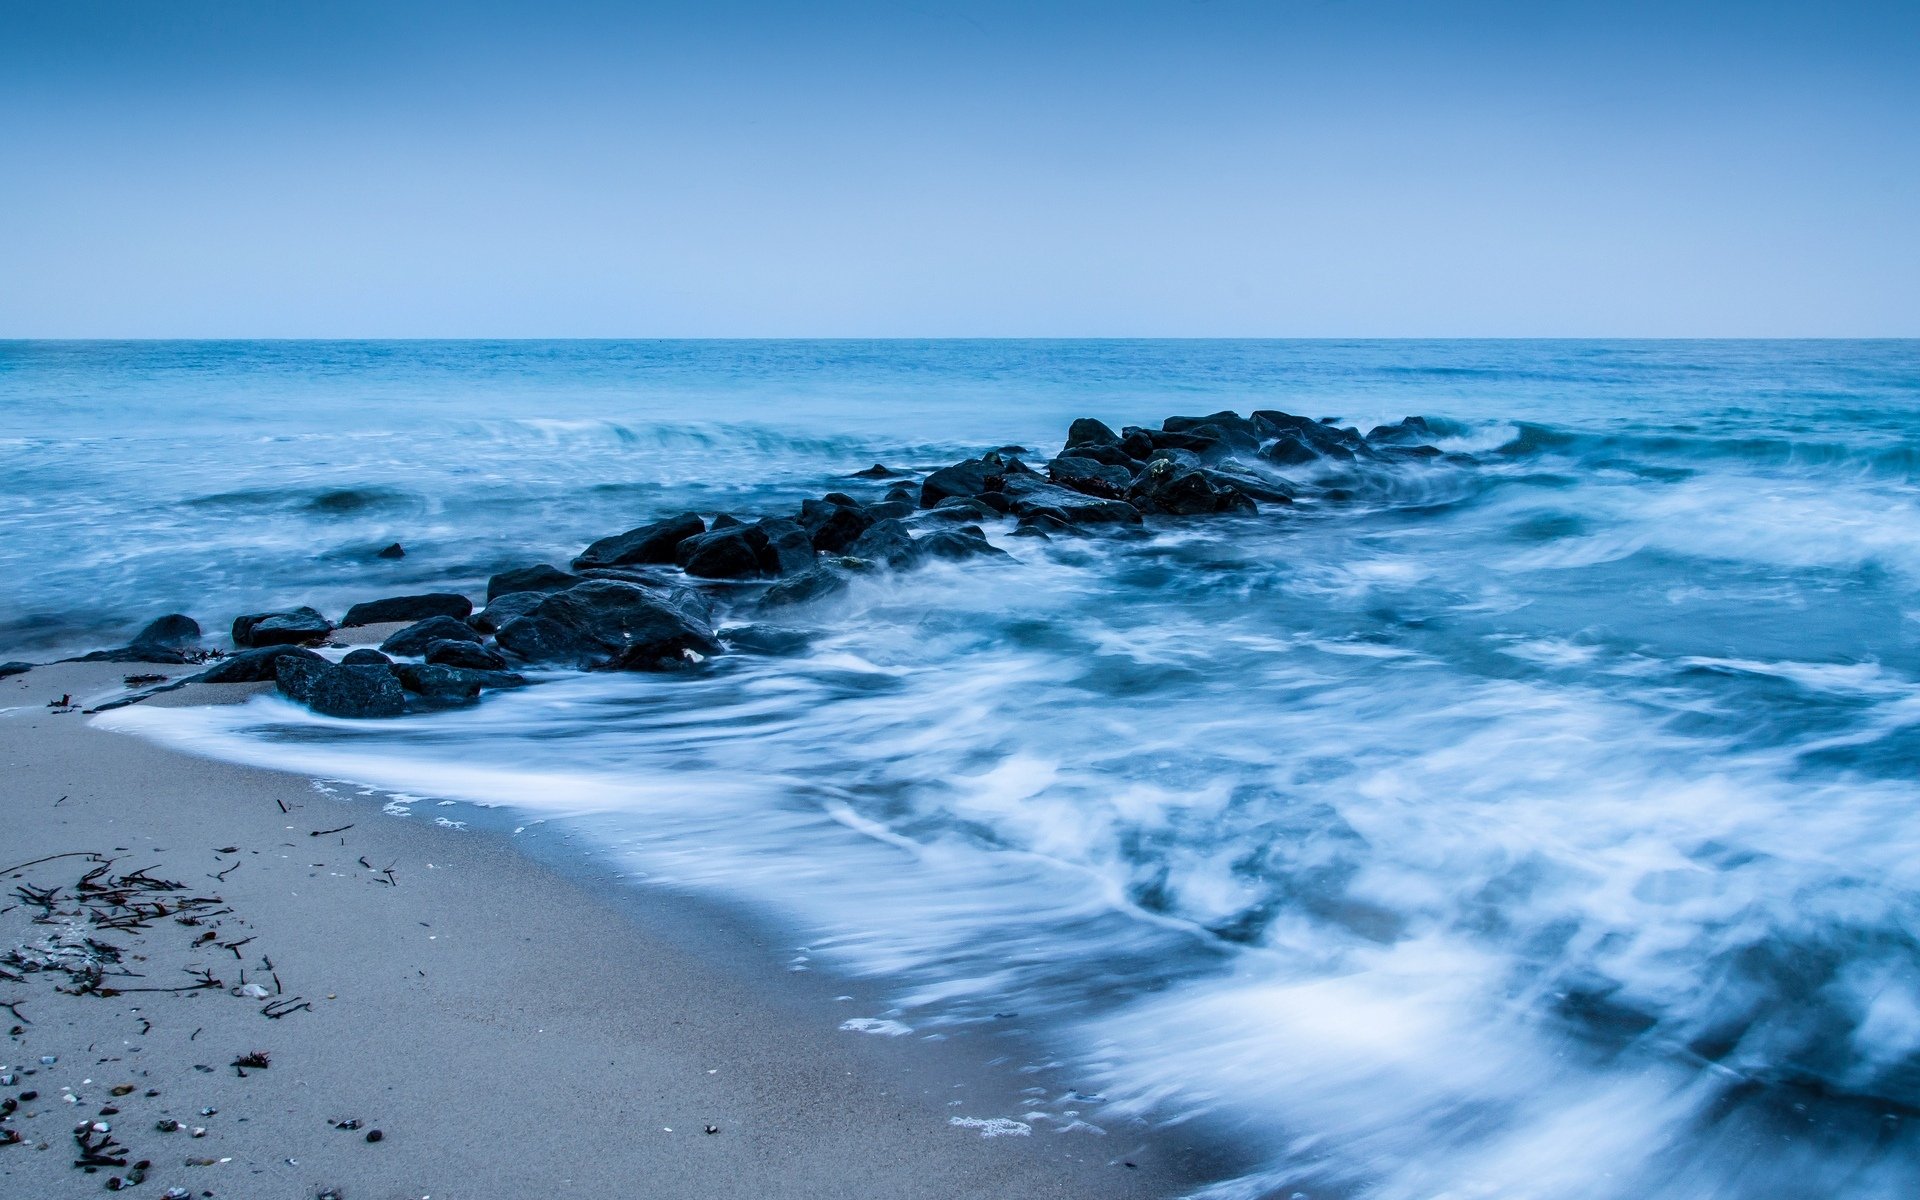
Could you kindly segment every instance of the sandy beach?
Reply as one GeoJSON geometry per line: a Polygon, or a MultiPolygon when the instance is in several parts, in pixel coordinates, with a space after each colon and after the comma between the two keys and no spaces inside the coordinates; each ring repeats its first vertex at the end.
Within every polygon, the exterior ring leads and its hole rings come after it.
{"type": "MultiPolygon", "coordinates": [[[[677,1197],[1137,1197],[1175,1195],[1205,1171],[1194,1152],[1137,1130],[988,1136],[1022,1113],[1017,1073],[984,1066],[982,1045],[843,1033],[852,985],[785,969],[769,935],[743,918],[675,896],[549,870],[497,836],[384,815],[377,801],[304,778],[188,758],[94,726],[80,704],[114,695],[138,665],[65,663],[0,681],[0,822],[6,871],[0,952],[14,951],[0,994],[12,1007],[1,1094],[18,1102],[6,1123],[22,1140],[0,1148],[0,1192],[19,1197],[89,1196],[139,1174],[138,1193],[249,1197],[507,1197],[560,1194],[677,1197]]],[[[268,685],[192,685],[148,704],[238,702],[268,685]]]]}

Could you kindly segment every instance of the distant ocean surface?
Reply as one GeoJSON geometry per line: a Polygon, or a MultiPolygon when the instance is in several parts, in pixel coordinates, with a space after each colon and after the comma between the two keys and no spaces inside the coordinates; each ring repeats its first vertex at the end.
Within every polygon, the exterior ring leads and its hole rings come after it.
{"type": "MultiPolygon", "coordinates": [[[[858,584],[836,607],[799,621],[808,646],[789,657],[727,656],[696,677],[580,675],[492,698],[474,710],[369,723],[330,721],[271,697],[225,709],[122,709],[117,723],[197,752],[557,819],[653,879],[751,905],[809,932],[793,964],[887,979],[895,1007],[859,1015],[922,1035],[1016,1019],[1061,1056],[1029,1111],[967,1114],[1073,1138],[1132,1113],[1203,1118],[1262,1165],[1215,1196],[1699,1198],[1920,1196],[1920,383],[1920,342],[938,342],[0,343],[0,658],[36,658],[118,643],[150,616],[181,609],[217,632],[239,611],[447,588],[476,592],[491,571],[537,560],[563,564],[590,540],[677,511],[785,512],[871,463],[925,469],[1012,442],[1050,457],[1075,416],[1156,426],[1164,416],[1271,407],[1366,428],[1416,414],[1477,463],[1402,464],[1342,501],[1167,524],[1151,539],[993,539],[1020,562],[947,564],[858,584]]],[[[1310,498],[1322,466],[1291,469],[1310,498]]]]}

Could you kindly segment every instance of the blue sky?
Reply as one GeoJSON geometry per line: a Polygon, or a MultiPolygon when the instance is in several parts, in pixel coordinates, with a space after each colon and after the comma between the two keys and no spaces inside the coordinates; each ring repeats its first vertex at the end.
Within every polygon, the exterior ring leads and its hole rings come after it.
{"type": "Polygon", "coordinates": [[[1920,5],[1270,2],[635,4],[0,1],[0,336],[1916,336],[1920,327],[1920,5]]]}

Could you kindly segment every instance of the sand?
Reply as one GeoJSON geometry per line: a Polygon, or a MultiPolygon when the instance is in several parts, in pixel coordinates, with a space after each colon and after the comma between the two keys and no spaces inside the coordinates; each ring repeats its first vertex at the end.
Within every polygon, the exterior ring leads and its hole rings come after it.
{"type": "MultiPolygon", "coordinates": [[[[840,1032],[851,984],[785,970],[783,947],[742,913],[542,865],[500,836],[389,816],[350,788],[324,793],[308,778],[193,759],[93,726],[84,710],[46,707],[64,693],[89,704],[123,691],[123,675],[180,668],[68,663],[0,681],[0,867],[80,851],[113,860],[99,883],[139,870],[185,889],[133,896],[170,907],[141,930],[74,929],[122,951],[100,987],[187,987],[208,972],[221,986],[173,993],[63,994],[73,977],[52,969],[0,979],[1,1023],[17,1031],[0,1049],[5,1098],[37,1091],[4,1122],[26,1140],[0,1147],[0,1196],[95,1196],[127,1168],[77,1169],[76,1123],[102,1121],[129,1163],[152,1163],[135,1194],[159,1197],[172,1186],[215,1197],[615,1197],[1139,1197],[1176,1195],[1210,1172],[1204,1153],[1179,1139],[1134,1127],[993,1137],[951,1119],[1019,1118],[1021,1076],[984,1062],[992,1046],[840,1032]],[[230,1065],[255,1050],[270,1056],[266,1070],[230,1065]],[[201,900],[184,925],[174,905],[201,900]]],[[[51,911],[77,914],[74,885],[100,861],[68,857],[1,874],[0,955],[74,925],[13,891],[59,886],[51,911]]],[[[192,685],[149,704],[243,700],[265,685],[192,685]]]]}

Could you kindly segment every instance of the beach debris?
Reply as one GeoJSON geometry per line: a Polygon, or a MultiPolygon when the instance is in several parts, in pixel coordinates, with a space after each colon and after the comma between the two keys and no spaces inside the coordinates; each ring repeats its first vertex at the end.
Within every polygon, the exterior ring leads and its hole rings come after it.
{"type": "Polygon", "coordinates": [[[316,1200],[343,1200],[343,1193],[337,1188],[326,1188],[316,1194],[316,1200]]]}
{"type": "Polygon", "coordinates": [[[710,1123],[703,1126],[703,1132],[708,1135],[718,1134],[720,1131],[720,1127],[710,1123]]]}
{"type": "Polygon", "coordinates": [[[329,1121],[330,1125],[339,1130],[356,1131],[362,1129],[362,1124],[360,1120],[356,1118],[350,1118],[350,1119],[338,1122],[329,1121]]]}
{"type": "Polygon", "coordinates": [[[133,1084],[122,1084],[113,1086],[110,1090],[110,1094],[116,1097],[125,1096],[130,1094],[137,1089],[133,1084]]]}
{"type": "Polygon", "coordinates": [[[141,673],[123,676],[123,685],[129,688],[135,688],[152,684],[165,682],[169,677],[163,674],[151,673],[141,673]]]}
{"type": "Polygon", "coordinates": [[[158,1132],[167,1133],[178,1132],[182,1127],[177,1119],[166,1117],[158,1120],[155,1127],[158,1132]]]}
{"type": "Polygon", "coordinates": [[[344,825],[327,829],[310,831],[309,837],[317,837],[343,832],[354,827],[354,823],[349,823],[344,825]]]}
{"type": "Polygon", "coordinates": [[[111,1138],[109,1128],[103,1123],[91,1123],[83,1122],[74,1130],[74,1138],[79,1150],[73,1166],[81,1168],[96,1168],[104,1166],[123,1167],[127,1165],[127,1148],[111,1138]]]}
{"type": "Polygon", "coordinates": [[[270,1067],[271,1063],[269,1052],[256,1050],[240,1056],[233,1060],[230,1064],[236,1071],[237,1075],[242,1078],[246,1077],[246,1071],[250,1069],[262,1070],[270,1067]]]}
{"type": "Polygon", "coordinates": [[[167,1189],[162,1195],[162,1200],[191,1200],[192,1194],[186,1187],[175,1186],[167,1189]]]}
{"type": "Polygon", "coordinates": [[[248,983],[229,989],[231,995],[252,999],[266,999],[272,994],[268,989],[256,983],[248,983]]]}
{"type": "Polygon", "coordinates": [[[208,1132],[208,1128],[204,1126],[193,1126],[190,1130],[190,1137],[197,1139],[205,1137],[208,1132]]]}

